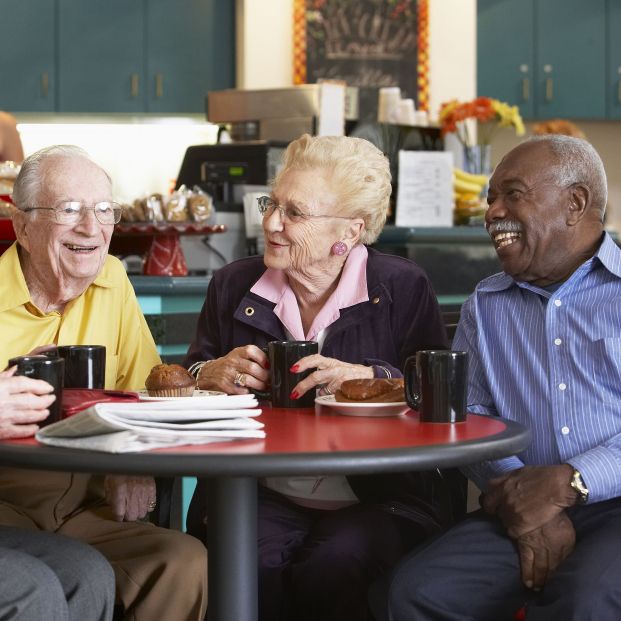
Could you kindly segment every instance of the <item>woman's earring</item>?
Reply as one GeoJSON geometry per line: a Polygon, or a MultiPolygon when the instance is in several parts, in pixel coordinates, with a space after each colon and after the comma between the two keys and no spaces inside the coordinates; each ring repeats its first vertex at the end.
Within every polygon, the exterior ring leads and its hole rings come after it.
{"type": "Polygon", "coordinates": [[[348,249],[347,245],[342,241],[338,241],[333,244],[331,248],[332,254],[339,256],[345,255],[348,249]]]}

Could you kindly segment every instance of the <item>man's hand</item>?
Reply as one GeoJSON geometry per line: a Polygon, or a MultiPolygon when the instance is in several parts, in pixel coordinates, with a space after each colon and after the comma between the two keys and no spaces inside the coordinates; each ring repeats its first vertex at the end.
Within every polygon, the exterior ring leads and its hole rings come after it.
{"type": "Polygon", "coordinates": [[[105,497],[107,502],[112,508],[116,521],[135,521],[142,518],[151,510],[156,501],[156,493],[155,482],[152,477],[124,476],[106,476],[104,482],[105,497]]]}
{"type": "Polygon", "coordinates": [[[520,559],[522,581],[527,588],[539,590],[544,586],[551,575],[565,558],[573,551],[575,544],[575,531],[572,523],[565,513],[562,512],[540,527],[519,537],[516,542],[520,559]]]}
{"type": "Polygon", "coordinates": [[[7,439],[27,437],[34,435],[39,430],[39,424],[49,416],[49,408],[55,399],[52,386],[46,382],[22,376],[14,376],[18,367],[13,367],[0,373],[0,439],[7,439]]]}
{"type": "Polygon", "coordinates": [[[488,514],[498,516],[503,523],[510,537],[514,539],[546,524],[566,508],[576,503],[576,494],[569,485],[573,470],[569,464],[551,466],[526,466],[501,477],[491,480],[485,494],[481,498],[482,507],[488,514]]]}

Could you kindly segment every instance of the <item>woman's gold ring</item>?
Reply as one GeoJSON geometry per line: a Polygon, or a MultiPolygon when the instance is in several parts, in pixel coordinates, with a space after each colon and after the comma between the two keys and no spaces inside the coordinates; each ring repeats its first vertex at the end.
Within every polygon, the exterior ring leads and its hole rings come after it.
{"type": "Polygon", "coordinates": [[[151,512],[155,510],[157,504],[156,500],[152,501],[148,504],[148,511],[151,512]]]}
{"type": "Polygon", "coordinates": [[[245,373],[237,372],[235,378],[233,382],[235,386],[241,387],[245,387],[246,383],[246,377],[245,373]]]}

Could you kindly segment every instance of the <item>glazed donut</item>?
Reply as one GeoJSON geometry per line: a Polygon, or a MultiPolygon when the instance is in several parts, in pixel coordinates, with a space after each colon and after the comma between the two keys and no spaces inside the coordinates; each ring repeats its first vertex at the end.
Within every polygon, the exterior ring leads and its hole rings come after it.
{"type": "Polygon", "coordinates": [[[401,378],[377,378],[375,379],[363,379],[347,380],[342,383],[340,388],[335,394],[335,400],[339,402],[400,402],[405,401],[404,390],[404,380],[401,378]]]}

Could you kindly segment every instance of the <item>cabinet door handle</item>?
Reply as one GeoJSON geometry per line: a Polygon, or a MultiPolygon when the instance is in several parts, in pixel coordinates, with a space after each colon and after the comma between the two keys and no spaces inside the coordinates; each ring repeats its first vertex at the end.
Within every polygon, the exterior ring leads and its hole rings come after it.
{"type": "Polygon", "coordinates": [[[545,100],[548,102],[552,101],[553,97],[553,79],[551,78],[546,78],[545,85],[545,100]]]}
{"type": "Polygon", "coordinates": [[[130,93],[132,98],[137,98],[139,94],[139,78],[138,74],[135,73],[131,75],[130,82],[130,93]]]}
{"type": "Polygon", "coordinates": [[[47,72],[45,72],[41,74],[41,93],[44,98],[47,98],[49,93],[49,76],[47,72]]]}
{"type": "Polygon", "coordinates": [[[155,95],[158,99],[163,97],[163,74],[159,73],[158,72],[155,76],[155,95]]]}
{"type": "Polygon", "coordinates": [[[522,81],[522,101],[526,102],[527,100],[528,102],[530,94],[529,89],[529,79],[527,78],[523,78],[522,81]]]}

